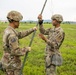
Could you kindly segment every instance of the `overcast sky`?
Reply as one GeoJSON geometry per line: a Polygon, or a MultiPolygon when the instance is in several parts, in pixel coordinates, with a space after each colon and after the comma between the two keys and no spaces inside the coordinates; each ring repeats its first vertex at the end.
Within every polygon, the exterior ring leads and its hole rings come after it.
{"type": "MultiPolygon", "coordinates": [[[[23,20],[37,20],[37,17],[41,10],[45,1],[46,0],[0,0],[0,20],[6,20],[7,13],[12,10],[15,10],[21,12],[23,16],[23,20]]],[[[43,13],[43,19],[51,19],[52,14],[61,14],[63,17],[65,22],[66,21],[76,21],[76,0],[47,0],[47,3],[43,13]]]]}

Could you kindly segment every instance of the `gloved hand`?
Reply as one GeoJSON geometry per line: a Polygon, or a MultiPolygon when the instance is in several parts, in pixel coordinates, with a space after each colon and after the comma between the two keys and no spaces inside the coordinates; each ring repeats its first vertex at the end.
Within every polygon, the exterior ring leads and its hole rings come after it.
{"type": "Polygon", "coordinates": [[[22,55],[25,55],[27,53],[25,52],[30,52],[31,51],[31,47],[24,47],[22,50],[22,55]]]}
{"type": "Polygon", "coordinates": [[[42,19],[42,15],[40,13],[38,16],[39,21],[43,20],[42,19]]]}
{"type": "Polygon", "coordinates": [[[30,52],[31,51],[31,47],[25,47],[28,49],[26,50],[30,52]]]}
{"type": "Polygon", "coordinates": [[[43,23],[42,15],[40,14],[39,14],[38,18],[39,22],[38,20],[39,25],[42,25],[43,23]]]}
{"type": "Polygon", "coordinates": [[[34,32],[36,29],[37,31],[37,27],[33,27],[34,32]]]}

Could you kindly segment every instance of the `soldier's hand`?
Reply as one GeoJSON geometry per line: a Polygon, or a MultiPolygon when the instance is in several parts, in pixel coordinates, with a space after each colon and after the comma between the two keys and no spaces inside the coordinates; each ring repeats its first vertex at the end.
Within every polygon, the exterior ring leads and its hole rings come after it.
{"type": "Polygon", "coordinates": [[[42,25],[43,23],[42,15],[40,14],[39,13],[38,20],[39,25],[42,25]]]}
{"type": "Polygon", "coordinates": [[[39,21],[40,20],[42,20],[42,15],[40,13],[38,16],[39,21]]]}
{"type": "Polygon", "coordinates": [[[30,52],[31,51],[31,47],[27,47],[27,50],[30,52]]]}
{"type": "Polygon", "coordinates": [[[36,29],[37,31],[37,27],[33,27],[34,32],[36,29]]]}
{"type": "Polygon", "coordinates": [[[25,52],[30,52],[31,51],[31,47],[24,47],[22,50],[22,55],[25,55],[27,53],[25,52]]]}
{"type": "Polygon", "coordinates": [[[45,41],[46,43],[47,39],[44,35],[40,33],[39,36],[39,37],[45,41]]]}

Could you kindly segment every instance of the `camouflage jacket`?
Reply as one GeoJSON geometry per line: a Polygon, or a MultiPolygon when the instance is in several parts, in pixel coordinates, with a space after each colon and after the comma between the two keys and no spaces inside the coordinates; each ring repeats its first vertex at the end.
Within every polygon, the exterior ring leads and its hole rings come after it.
{"type": "Polygon", "coordinates": [[[48,39],[46,47],[46,54],[51,55],[52,53],[56,53],[60,54],[59,49],[64,39],[65,34],[62,28],[61,27],[55,28],[50,28],[45,30],[43,26],[44,25],[40,25],[39,29],[42,34],[47,35],[49,36],[47,37],[48,39]]]}
{"type": "Polygon", "coordinates": [[[4,35],[3,35],[3,48],[4,48],[4,53],[3,53],[2,62],[4,64],[4,67],[8,67],[10,64],[14,65],[13,64],[16,64],[16,66],[18,68],[20,63],[21,64],[21,60],[19,59],[20,56],[25,55],[26,52],[29,50],[25,47],[24,48],[21,48],[19,47],[19,39],[20,39],[32,33],[34,31],[33,29],[27,30],[27,31],[18,32],[10,26],[9,26],[5,29],[5,31],[4,31],[4,35]],[[12,64],[12,63],[14,63],[12,64]],[[18,64],[18,65],[17,65],[18,64]]]}

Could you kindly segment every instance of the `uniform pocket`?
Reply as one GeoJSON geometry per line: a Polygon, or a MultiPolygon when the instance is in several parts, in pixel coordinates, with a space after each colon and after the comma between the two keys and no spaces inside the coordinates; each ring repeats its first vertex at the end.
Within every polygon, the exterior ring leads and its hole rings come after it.
{"type": "Polygon", "coordinates": [[[57,66],[61,66],[62,64],[62,60],[63,62],[62,56],[58,54],[53,54],[51,59],[51,63],[57,66]]]}
{"type": "Polygon", "coordinates": [[[46,67],[50,67],[51,63],[51,56],[46,56],[46,67]]]}

